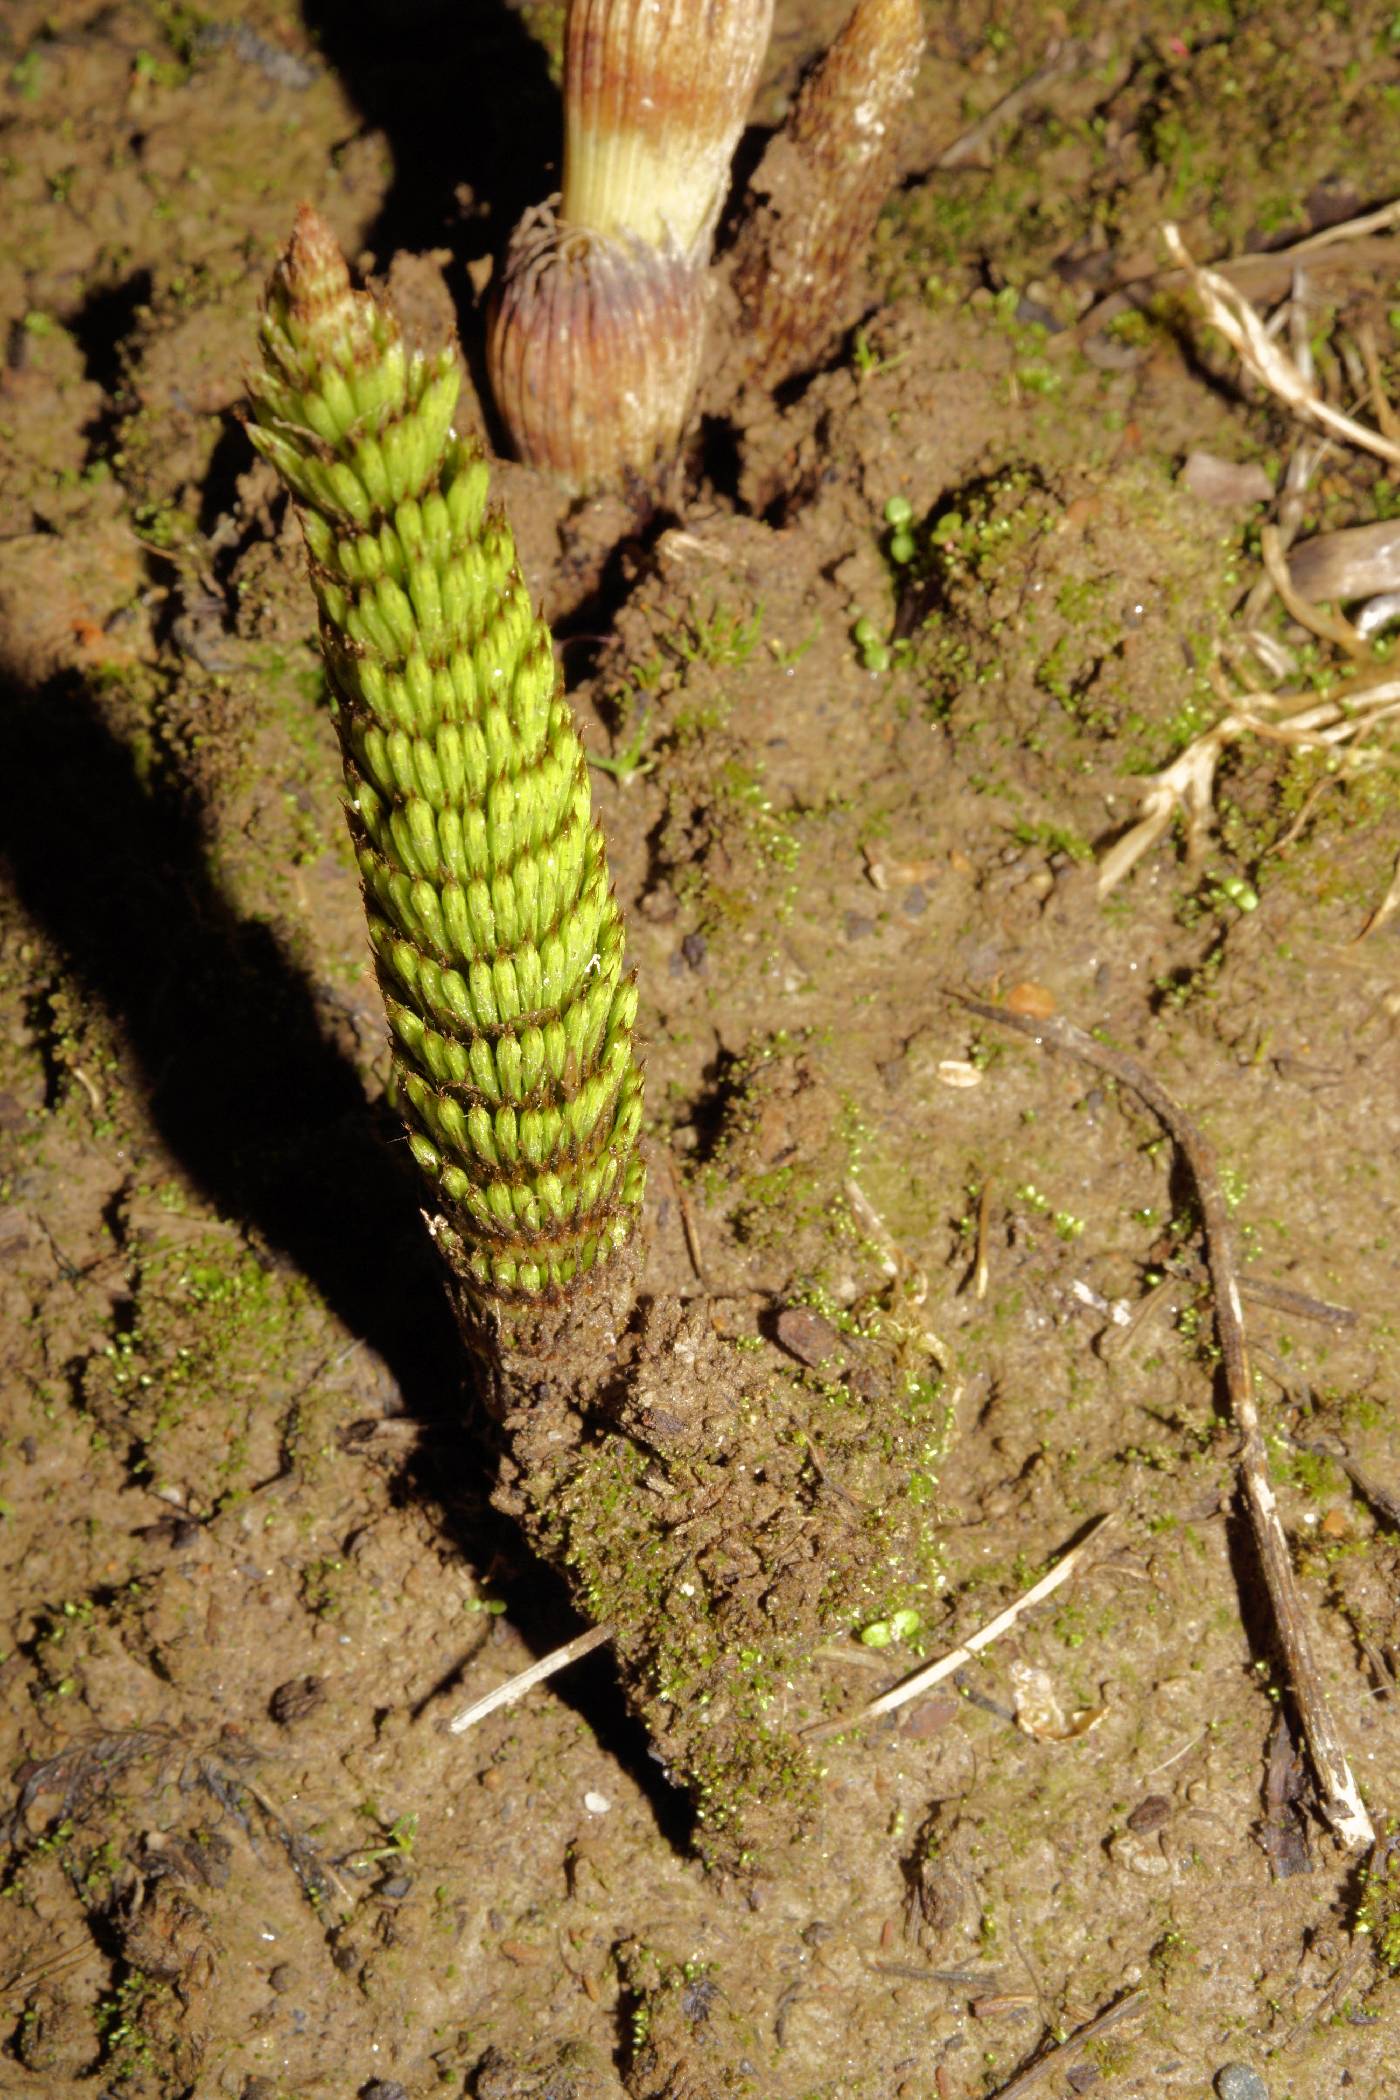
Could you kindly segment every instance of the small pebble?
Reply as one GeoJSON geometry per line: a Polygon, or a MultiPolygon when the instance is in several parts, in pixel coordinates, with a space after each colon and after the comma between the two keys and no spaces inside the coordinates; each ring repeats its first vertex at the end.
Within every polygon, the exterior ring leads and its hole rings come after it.
{"type": "Polygon", "coordinates": [[[597,1791],[589,1790],[584,1797],[584,1805],[590,1814],[601,1815],[608,1813],[612,1805],[608,1797],[597,1791]]]}
{"type": "Polygon", "coordinates": [[[902,910],[909,917],[918,917],[923,915],[927,909],[928,903],[927,893],[920,884],[909,889],[902,901],[902,910]]]}
{"type": "Polygon", "coordinates": [[[984,1075],[982,1068],[962,1060],[945,1059],[939,1062],[937,1073],[940,1084],[957,1089],[968,1089],[981,1084],[984,1075]]]}
{"type": "Polygon", "coordinates": [[[851,911],[846,914],[844,924],[845,938],[853,942],[869,937],[875,930],[875,922],[867,915],[851,911]]]}
{"type": "Polygon", "coordinates": [[[1231,2063],[1221,2068],[1215,2076],[1215,2089],[1221,2100],[1269,2100],[1269,2091],[1264,2079],[1256,2070],[1242,2063],[1231,2063]]]}
{"type": "Polygon", "coordinates": [[[1146,1835],[1160,1828],[1171,1818],[1171,1803],[1168,1798],[1159,1794],[1149,1794],[1134,1809],[1126,1819],[1128,1829],[1139,1835],[1146,1835]]]}
{"type": "Polygon", "coordinates": [[[833,1356],[841,1347],[840,1336],[834,1327],[810,1307],[791,1306],[781,1309],[775,1324],[776,1339],[785,1351],[807,1366],[816,1368],[833,1356]]]}
{"type": "Polygon", "coordinates": [[[1181,483],[1201,501],[1224,509],[1243,508],[1253,503],[1270,501],[1274,494],[1273,482],[1259,463],[1234,463],[1201,450],[1194,450],[1188,454],[1180,474],[1181,483]]]}
{"type": "Polygon", "coordinates": [[[1005,1005],[1008,1011],[1024,1017],[1048,1018],[1056,1012],[1055,996],[1044,986],[1032,980],[1023,980],[1012,987],[1005,997],[1005,1005]]]}
{"type": "Polygon", "coordinates": [[[685,962],[692,971],[698,972],[704,967],[707,956],[707,943],[704,936],[697,932],[690,932],[681,941],[681,953],[685,962]]]}

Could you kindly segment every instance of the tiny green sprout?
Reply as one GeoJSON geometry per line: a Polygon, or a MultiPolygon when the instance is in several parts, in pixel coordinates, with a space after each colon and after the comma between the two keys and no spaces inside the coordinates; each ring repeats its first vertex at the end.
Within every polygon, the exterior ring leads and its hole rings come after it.
{"type": "Polygon", "coordinates": [[[906,566],[914,560],[917,550],[917,544],[912,528],[914,512],[912,504],[907,497],[897,494],[888,499],[884,507],[884,520],[892,528],[887,547],[890,559],[897,565],[906,566]]]}
{"type": "Polygon", "coordinates": [[[867,671],[880,672],[888,669],[891,659],[889,648],[882,639],[873,621],[866,614],[860,614],[854,622],[851,630],[852,638],[860,651],[863,666],[867,671]]]}
{"type": "Polygon", "coordinates": [[[923,1622],[921,1612],[911,1607],[903,1607],[890,1614],[888,1618],[872,1622],[861,1629],[858,1637],[862,1645],[877,1650],[911,1639],[920,1631],[923,1622]]]}
{"type": "Polygon", "coordinates": [[[633,778],[644,776],[655,769],[656,761],[643,756],[649,731],[649,722],[643,718],[628,742],[614,756],[606,757],[589,752],[587,761],[595,769],[609,774],[624,786],[633,778]]]}
{"type": "Polygon", "coordinates": [[[1220,1167],[1218,1177],[1221,1189],[1228,1211],[1233,1215],[1246,1198],[1249,1187],[1247,1176],[1236,1166],[1227,1164],[1220,1167]]]}
{"type": "Polygon", "coordinates": [[[1244,878],[1237,876],[1226,876],[1219,881],[1219,888],[1224,897],[1243,913],[1253,912],[1259,905],[1258,892],[1244,878]]]}
{"type": "Polygon", "coordinates": [[[385,1827],[372,1803],[366,1802],[361,1811],[380,1824],[383,1842],[356,1856],[355,1865],[360,1870],[391,1860],[411,1860],[417,1835],[418,1815],[411,1812],[395,1818],[391,1824],[385,1827]]]}

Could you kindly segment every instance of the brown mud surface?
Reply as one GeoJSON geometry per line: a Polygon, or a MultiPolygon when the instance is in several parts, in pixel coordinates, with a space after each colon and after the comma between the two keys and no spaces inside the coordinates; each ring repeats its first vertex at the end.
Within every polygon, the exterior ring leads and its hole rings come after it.
{"type": "MultiPolygon", "coordinates": [[[[1238,373],[1164,269],[1163,218],[1205,259],[1280,246],[1388,200],[1400,114],[1400,22],[1392,6],[991,2],[937,9],[859,319],[818,371],[709,413],[670,512],[640,524],[616,501],[569,508],[521,467],[496,472],[582,721],[641,990],[649,1105],[648,1291],[682,1295],[673,1380],[629,1395],[616,1525],[706,1457],[721,1403],[750,1410],[745,1458],[774,1536],[789,1509],[830,1514],[829,1586],[882,1465],[929,1518],[923,1592],[828,1598],[833,1637],[790,1683],[780,1624],[742,1653],[726,1752],[799,1714],[840,1715],[996,1616],[1104,1511],[1117,1521],[1070,1582],[969,1669],[888,1719],[820,1741],[801,1841],[775,1802],[756,1855],[706,1869],[708,1824],[664,1777],[663,1687],[624,1700],[608,1648],[459,1737],[451,1713],[580,1630],[563,1586],[490,1503],[497,1459],[461,1355],[382,1084],[387,1066],[295,525],[237,421],[262,281],[304,197],[432,340],[456,310],[469,371],[479,371],[482,264],[551,179],[560,7],[13,0],[0,22],[0,599],[6,888],[0,911],[0,1730],[12,1818],[0,1874],[0,2096],[654,2100],[978,2100],[1130,1993],[1123,2017],[1044,2066],[1040,2094],[1206,2095],[1231,2064],[1236,2099],[1400,2094],[1400,1867],[1341,1853],[1314,1810],[1237,1483],[1192,1188],[1155,1118],[1120,1087],[958,1008],[943,986],[1071,1018],[1140,1058],[1198,1121],[1218,1156],[1245,1278],[1353,1310],[1350,1325],[1245,1295],[1271,1464],[1324,1682],[1378,1830],[1400,1811],[1399,914],[1381,912],[1400,854],[1400,750],[1386,726],[1327,752],[1247,736],[1223,756],[1200,853],[1176,825],[1106,899],[1094,863],[1135,818],[1139,783],[1218,719],[1248,621],[1265,630],[1290,691],[1337,692],[1346,655],[1250,596],[1298,425],[1238,373]],[[684,1364],[727,1364],[690,1410],[684,1364]],[[1207,502],[1190,453],[1230,463],[1207,502]]],[[[1384,233],[1316,251],[1303,320],[1328,397],[1366,417],[1374,381],[1400,401],[1400,262],[1384,233]]],[[[1338,446],[1306,492],[1302,534],[1400,515],[1400,473],[1338,446]]],[[[782,0],[748,167],[846,0],[782,0]]],[[[699,1545],[762,1616],[766,1547],[712,1524],[699,1545]]],[[[598,1563],[609,1611],[647,1576],[622,1553],[598,1563]]],[[[1276,302],[1289,269],[1262,265],[1249,289],[1276,302]]]]}

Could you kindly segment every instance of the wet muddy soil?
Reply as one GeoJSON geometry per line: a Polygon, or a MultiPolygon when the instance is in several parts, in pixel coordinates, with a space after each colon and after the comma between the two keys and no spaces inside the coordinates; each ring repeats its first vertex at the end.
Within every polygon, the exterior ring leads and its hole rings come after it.
{"type": "MultiPolygon", "coordinates": [[[[1301,288],[1277,252],[1388,202],[1400,72],[1393,7],[969,4],[938,10],[855,323],[815,372],[708,408],[665,512],[566,502],[520,466],[496,470],[583,726],[639,982],[648,1085],[647,1290],[688,1303],[675,1338],[724,1358],[754,1411],[768,1518],[825,1511],[831,1637],[794,1672],[779,1623],[741,1650],[726,1755],[818,1714],[831,1723],[996,1616],[1109,1511],[1073,1578],[970,1666],[886,1718],[812,1737],[799,1782],[754,1750],[755,1851],[714,1846],[714,1805],[668,1784],[663,1697],[606,1647],[461,1736],[452,1713],[582,1630],[566,1589],[490,1501],[498,1459],[448,1315],[398,1136],[297,532],[237,417],[262,281],[304,197],[429,339],[454,322],[476,377],[489,258],[552,177],[560,7],[14,2],[0,23],[0,631],[6,760],[0,814],[0,1731],[8,1782],[0,1900],[0,2094],[577,2100],[986,2100],[1042,2058],[1039,2093],[1272,2097],[1400,2093],[1400,1874],[1383,1839],[1400,1807],[1399,915],[1400,745],[1384,717],[1318,747],[1247,731],[1222,748],[1201,823],[1178,815],[1106,895],[1098,876],[1145,790],[1249,689],[1326,701],[1384,675],[1385,631],[1355,647],[1259,583],[1303,430],[1208,331],[1159,242],[1170,218],[1201,260],[1253,254],[1239,282],[1311,352],[1325,398],[1380,428],[1400,400],[1400,243],[1384,223],[1312,248],[1301,288]],[[1160,1124],[1126,1088],[959,1007],[945,988],[1076,1022],[1141,1060],[1203,1129],[1228,1197],[1270,1463],[1323,1681],[1383,1844],[1346,1856],[1318,1815],[1238,1488],[1194,1189],[1160,1124]],[[840,1594],[845,1539],[894,1453],[925,1521],[920,1595],[840,1594]]],[[[639,1455],[595,1572],[612,1612],[628,1597],[627,1496],[664,1496],[656,1440],[715,1433],[678,1376],[624,1418],[639,1455]]],[[[1342,442],[1320,456],[1290,521],[1299,538],[1400,515],[1400,471],[1342,442]]],[[[746,167],[845,12],[844,0],[782,0],[746,167]]]]}

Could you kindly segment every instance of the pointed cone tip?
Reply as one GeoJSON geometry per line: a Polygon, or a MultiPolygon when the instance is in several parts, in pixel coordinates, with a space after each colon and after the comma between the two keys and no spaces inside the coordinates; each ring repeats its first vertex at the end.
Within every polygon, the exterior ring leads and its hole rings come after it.
{"type": "Polygon", "coordinates": [[[349,269],[335,234],[326,219],[307,202],[298,206],[292,233],[280,262],[294,297],[303,287],[313,288],[322,296],[333,286],[349,286],[349,269]]]}

